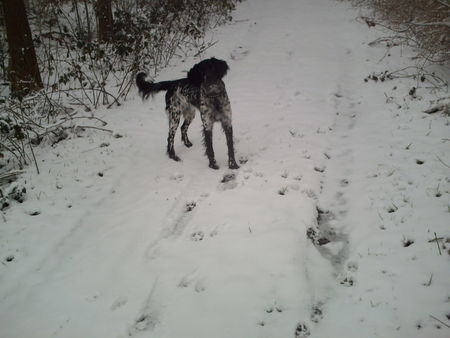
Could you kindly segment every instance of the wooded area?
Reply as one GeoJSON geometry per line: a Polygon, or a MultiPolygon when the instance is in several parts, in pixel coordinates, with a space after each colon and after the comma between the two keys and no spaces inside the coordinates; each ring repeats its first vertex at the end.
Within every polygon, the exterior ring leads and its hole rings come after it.
{"type": "Polygon", "coordinates": [[[74,117],[102,106],[120,105],[126,98],[134,81],[134,76],[138,70],[145,70],[154,76],[176,56],[181,59],[191,55],[200,55],[216,41],[204,39],[206,32],[230,20],[232,11],[239,0],[22,0],[1,0],[0,26],[0,41],[7,40],[7,45],[0,42],[0,53],[2,57],[0,77],[0,155],[10,154],[13,161],[21,167],[33,161],[32,147],[49,138],[51,143],[58,142],[66,133],[66,128],[74,128],[74,117]]]}

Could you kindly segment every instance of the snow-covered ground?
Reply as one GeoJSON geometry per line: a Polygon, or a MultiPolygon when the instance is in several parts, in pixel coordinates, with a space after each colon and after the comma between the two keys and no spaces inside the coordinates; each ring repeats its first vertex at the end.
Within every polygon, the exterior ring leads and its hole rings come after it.
{"type": "MultiPolygon", "coordinates": [[[[183,162],[174,162],[165,155],[167,124],[162,93],[145,104],[136,96],[121,107],[95,112],[115,134],[88,129],[82,135],[39,150],[40,176],[30,166],[17,182],[27,187],[26,201],[4,211],[0,227],[0,337],[157,337],[161,338],[346,337],[450,337],[450,177],[449,116],[423,113],[432,101],[449,93],[418,89],[415,98],[407,94],[416,82],[410,79],[381,82],[363,81],[370,73],[399,69],[413,62],[406,49],[392,49],[388,56],[384,47],[367,45],[382,34],[354,20],[359,15],[345,4],[329,0],[245,0],[234,14],[236,22],[215,32],[218,43],[205,54],[227,60],[231,69],[225,80],[232,105],[236,147],[241,168],[232,172],[226,168],[226,141],[218,125],[213,140],[220,171],[209,170],[201,141],[201,123],[198,115],[189,133],[194,146],[187,150],[177,136],[176,150],[183,162]]],[[[167,70],[158,80],[179,78],[198,60],[189,59],[167,70]]]]}

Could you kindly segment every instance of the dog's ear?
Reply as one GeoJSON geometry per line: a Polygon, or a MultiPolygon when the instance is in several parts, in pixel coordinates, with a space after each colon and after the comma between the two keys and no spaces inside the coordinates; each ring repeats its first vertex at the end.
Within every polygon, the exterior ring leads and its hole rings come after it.
{"type": "Polygon", "coordinates": [[[204,71],[202,63],[199,63],[194,66],[194,67],[190,69],[187,75],[188,81],[194,85],[198,86],[202,83],[204,76],[204,71]]]}
{"type": "Polygon", "coordinates": [[[213,58],[210,59],[213,66],[215,75],[218,79],[222,79],[227,73],[227,72],[229,69],[228,65],[225,61],[217,59],[213,57],[213,58]]]}
{"type": "Polygon", "coordinates": [[[218,80],[223,78],[226,74],[229,68],[226,62],[222,60],[217,59],[213,57],[209,59],[204,60],[194,66],[188,73],[187,77],[189,82],[195,85],[199,86],[206,78],[209,80],[218,80]]]}

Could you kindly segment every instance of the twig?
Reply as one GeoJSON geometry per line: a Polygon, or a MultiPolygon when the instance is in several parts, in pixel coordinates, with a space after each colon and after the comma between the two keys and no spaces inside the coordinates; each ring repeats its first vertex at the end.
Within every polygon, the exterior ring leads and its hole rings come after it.
{"type": "Polygon", "coordinates": [[[108,129],[92,126],[82,126],[78,125],[74,127],[77,128],[87,128],[96,129],[101,131],[110,132],[108,133],[113,133],[113,131],[108,129]]]}
{"type": "Polygon", "coordinates": [[[212,47],[213,46],[219,42],[217,40],[213,42],[208,44],[207,46],[202,46],[202,48],[193,56],[196,57],[204,52],[208,49],[212,47]]]}
{"type": "Polygon", "coordinates": [[[435,238],[436,239],[434,239],[438,247],[439,253],[441,256],[442,254],[438,240],[436,233],[437,232],[434,232],[435,238]]]}
{"type": "Polygon", "coordinates": [[[441,160],[439,156],[435,155],[440,162],[445,166],[448,168],[450,168],[450,166],[443,162],[443,160],[441,160]]]}
{"type": "Polygon", "coordinates": [[[449,8],[450,8],[450,5],[440,0],[435,0],[435,1],[440,3],[440,4],[449,8]]]}
{"type": "Polygon", "coordinates": [[[433,277],[433,273],[432,272],[429,280],[427,283],[423,283],[423,285],[427,287],[431,286],[433,277]]]}
{"type": "Polygon", "coordinates": [[[447,327],[448,328],[450,328],[450,325],[447,324],[440,320],[434,316],[433,315],[429,315],[431,318],[439,322],[443,325],[447,327]]]}
{"type": "Polygon", "coordinates": [[[29,136],[27,131],[28,143],[28,145],[30,149],[33,159],[37,172],[38,176],[40,173],[40,172],[36,157],[34,152],[30,137],[29,136]]]}
{"type": "Polygon", "coordinates": [[[407,24],[418,26],[445,26],[450,27],[450,23],[448,22],[411,22],[407,24]]]}
{"type": "Polygon", "coordinates": [[[427,243],[431,243],[437,240],[442,240],[445,238],[443,237],[438,237],[436,240],[435,238],[427,241],[429,242],[427,243]]]}

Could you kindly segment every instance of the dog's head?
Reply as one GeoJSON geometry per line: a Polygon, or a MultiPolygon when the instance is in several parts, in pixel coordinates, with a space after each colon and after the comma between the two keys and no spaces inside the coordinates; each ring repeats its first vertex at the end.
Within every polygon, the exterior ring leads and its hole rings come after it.
{"type": "Polygon", "coordinates": [[[226,62],[212,57],[212,58],[204,60],[194,66],[188,73],[187,77],[189,82],[195,85],[199,86],[203,83],[213,83],[218,81],[222,79],[226,74],[229,68],[226,62]]]}

